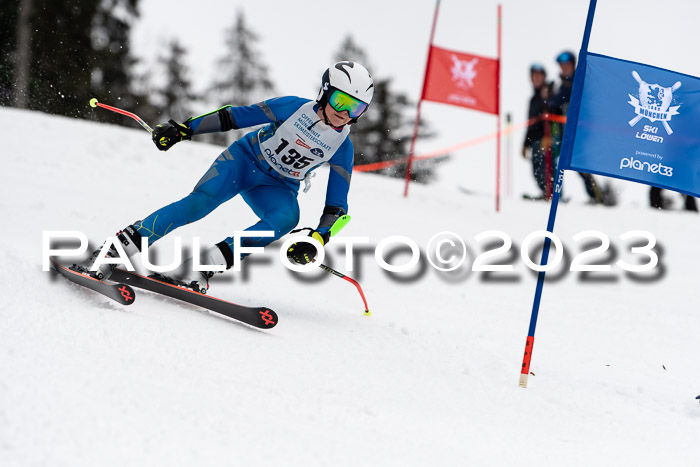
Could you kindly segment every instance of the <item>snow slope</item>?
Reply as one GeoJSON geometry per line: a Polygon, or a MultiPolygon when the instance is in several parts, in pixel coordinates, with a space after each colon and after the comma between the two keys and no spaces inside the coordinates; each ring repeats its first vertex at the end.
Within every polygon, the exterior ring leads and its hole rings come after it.
{"type": "MultiPolygon", "coordinates": [[[[371,243],[349,275],[361,281],[374,316],[363,317],[361,300],[350,283],[315,272],[316,281],[302,281],[280,264],[275,244],[241,271],[216,278],[211,293],[246,304],[266,304],[279,312],[280,325],[267,332],[232,323],[165,298],[140,291],[135,304],[125,308],[41,272],[42,231],[81,230],[96,244],[127,224],[188,193],[220,151],[212,146],[186,142],[165,153],[157,152],[144,131],[1,108],[0,127],[4,129],[2,148],[0,276],[4,289],[0,309],[0,466],[247,465],[697,465],[700,424],[700,343],[698,216],[679,211],[657,212],[646,207],[647,187],[615,181],[621,205],[613,209],[585,205],[578,176],[568,175],[565,189],[571,201],[560,206],[556,230],[572,256],[580,249],[571,238],[578,232],[595,228],[610,236],[617,257],[635,262],[620,234],[637,228],[652,231],[661,246],[661,264],[650,276],[631,276],[619,270],[584,281],[578,273],[565,273],[545,286],[528,389],[517,387],[536,278],[514,254],[515,273],[490,276],[465,269],[441,274],[428,265],[421,273],[387,274],[373,260],[372,247],[393,234],[411,237],[424,251],[430,237],[448,230],[462,236],[469,248],[467,267],[482,248],[473,235],[496,228],[509,234],[518,248],[528,233],[545,228],[549,205],[505,198],[499,214],[493,208],[493,152],[489,145],[458,153],[440,168],[440,182],[429,186],[412,185],[409,199],[402,196],[402,182],[370,174],[354,174],[350,200],[353,219],[342,236],[369,236],[371,243]]],[[[186,241],[198,234],[207,245],[253,223],[253,213],[237,198],[198,223],[176,231],[186,241]]],[[[322,208],[325,182],[321,173],[308,194],[300,195],[302,226],[315,225],[322,208]]],[[[514,161],[514,192],[532,191],[531,175],[525,162],[514,161]]],[[[343,248],[329,246],[329,262],[345,272],[343,248]]],[[[156,245],[163,263],[172,255],[172,237],[156,245]]],[[[409,258],[401,252],[393,260],[397,265],[409,258]]]]}

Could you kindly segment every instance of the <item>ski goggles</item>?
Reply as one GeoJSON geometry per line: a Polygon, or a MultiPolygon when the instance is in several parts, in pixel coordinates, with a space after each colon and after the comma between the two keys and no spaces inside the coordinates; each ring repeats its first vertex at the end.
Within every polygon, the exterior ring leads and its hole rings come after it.
{"type": "Polygon", "coordinates": [[[336,89],[331,94],[328,101],[332,108],[338,112],[346,111],[347,109],[350,118],[358,118],[367,108],[369,105],[341,91],[336,89]]]}

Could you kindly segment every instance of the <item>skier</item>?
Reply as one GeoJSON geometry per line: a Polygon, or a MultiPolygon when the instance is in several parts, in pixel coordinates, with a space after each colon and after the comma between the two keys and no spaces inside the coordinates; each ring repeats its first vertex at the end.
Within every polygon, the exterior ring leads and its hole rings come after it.
{"type": "MultiPolygon", "coordinates": [[[[291,96],[274,98],[253,105],[242,107],[225,106],[215,111],[178,123],[172,120],[156,126],[152,135],[155,145],[164,152],[177,143],[201,134],[219,132],[265,124],[260,130],[250,132],[232,144],[219,155],[188,196],[162,208],[118,232],[117,237],[129,258],[140,251],[143,237],[147,238],[149,245],[181,226],[202,219],[220,205],[239,194],[261,220],[245,230],[252,231],[274,231],[273,237],[243,237],[242,246],[264,246],[290,232],[299,222],[299,206],[296,198],[302,181],[307,185],[314,169],[327,162],[331,168],[326,191],[325,206],[318,225],[309,235],[324,245],[329,241],[331,227],[337,219],[348,212],[347,198],[353,165],[353,148],[349,137],[350,127],[367,110],[374,93],[373,81],[367,69],[356,62],[342,61],[333,65],[324,72],[316,101],[291,96]]],[[[205,294],[212,272],[193,271],[191,257],[181,268],[165,277],[169,281],[205,294]]],[[[233,239],[229,237],[203,252],[200,264],[223,266],[227,269],[233,267],[233,239]]],[[[289,259],[300,265],[315,261],[316,249],[309,242],[296,242],[286,251],[289,259]]],[[[99,279],[108,279],[116,265],[103,264],[90,275],[99,279]]],[[[81,267],[82,272],[88,272],[102,249],[97,249],[81,267]]],[[[106,256],[119,256],[113,245],[106,256]]]]}

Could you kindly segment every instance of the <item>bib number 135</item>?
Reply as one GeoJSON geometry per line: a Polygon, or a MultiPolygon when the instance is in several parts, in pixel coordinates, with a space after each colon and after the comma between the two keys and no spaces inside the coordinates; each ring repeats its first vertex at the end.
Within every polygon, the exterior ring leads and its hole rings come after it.
{"type": "MultiPolygon", "coordinates": [[[[293,148],[289,148],[281,157],[281,162],[287,165],[289,165],[298,170],[303,169],[310,165],[313,160],[313,158],[301,155],[298,151],[293,148]]],[[[289,144],[289,142],[282,138],[280,145],[273,151],[278,155],[282,154],[289,144]]]]}

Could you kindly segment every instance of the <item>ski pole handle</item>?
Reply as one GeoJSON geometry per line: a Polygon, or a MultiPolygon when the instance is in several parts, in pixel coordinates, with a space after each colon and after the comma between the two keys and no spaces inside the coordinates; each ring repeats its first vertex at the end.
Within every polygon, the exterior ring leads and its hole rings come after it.
{"type": "Polygon", "coordinates": [[[115,107],[100,103],[95,97],[90,100],[90,106],[94,108],[99,107],[121,114],[129,117],[135,120],[145,129],[150,133],[153,132],[152,128],[143,120],[135,114],[115,107]]]}

